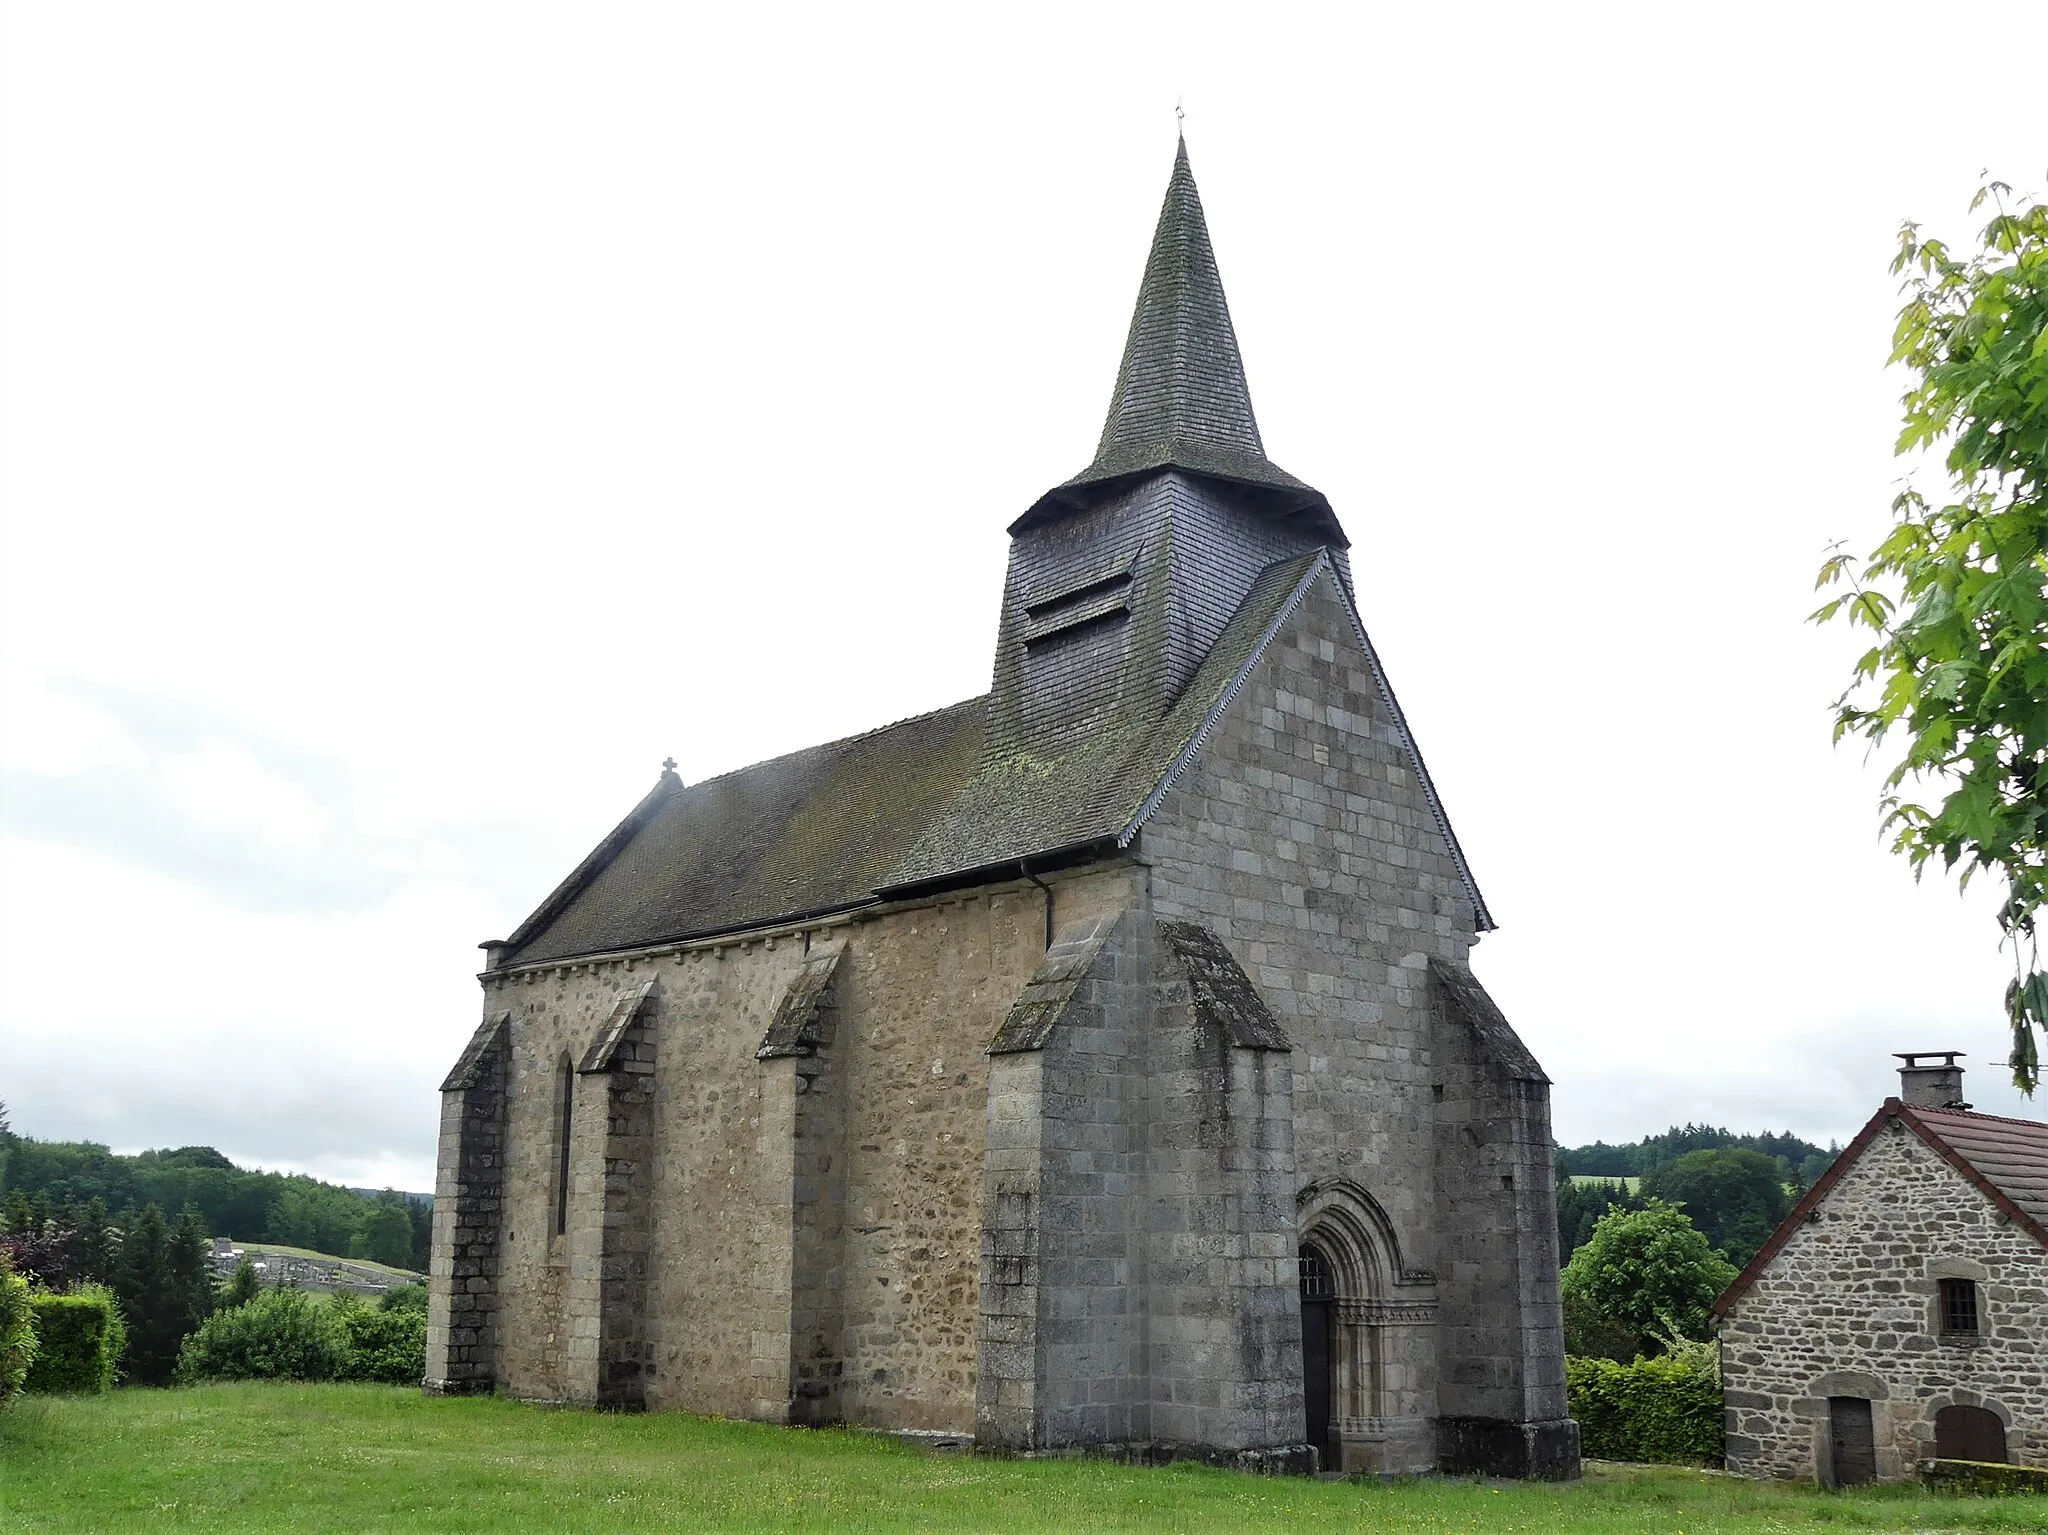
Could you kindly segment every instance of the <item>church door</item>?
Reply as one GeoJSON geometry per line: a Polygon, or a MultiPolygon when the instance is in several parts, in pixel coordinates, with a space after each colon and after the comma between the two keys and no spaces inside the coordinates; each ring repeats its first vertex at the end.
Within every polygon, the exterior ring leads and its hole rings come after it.
{"type": "Polygon", "coordinates": [[[1985,1408],[1968,1406],[1949,1406],[1940,1410],[1935,1416],[1935,1454],[1937,1458],[2004,1464],[2008,1458],[2004,1426],[1995,1414],[1985,1408]]]}
{"type": "Polygon", "coordinates": [[[1832,1397],[1829,1401],[1829,1417],[1831,1433],[1831,1482],[1836,1487],[1861,1485],[1875,1481],[1876,1472],[1872,1409],[1870,1401],[1864,1398],[1832,1397]]]}
{"type": "Polygon", "coordinates": [[[1339,1470],[1335,1451],[1332,1412],[1332,1366],[1333,1338],[1331,1317],[1335,1286],[1333,1273],[1323,1254],[1314,1247],[1302,1247],[1299,1253],[1300,1293],[1307,1441],[1318,1449],[1323,1470],[1339,1470]]]}

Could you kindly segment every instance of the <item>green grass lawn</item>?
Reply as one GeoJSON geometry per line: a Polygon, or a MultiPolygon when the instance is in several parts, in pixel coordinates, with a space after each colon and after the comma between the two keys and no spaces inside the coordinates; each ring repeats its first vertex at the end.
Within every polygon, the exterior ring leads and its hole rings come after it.
{"type": "Polygon", "coordinates": [[[125,1390],[103,1398],[27,1399],[0,1416],[0,1529],[25,1531],[244,1530],[290,1535],[359,1531],[894,1530],[1030,1531],[1150,1530],[1247,1532],[1273,1530],[1670,1532],[1675,1535],[1823,1530],[2048,1530],[2048,1500],[1939,1497],[1909,1488],[1837,1496],[1673,1469],[1601,1468],[1577,1485],[1429,1481],[1391,1485],[1271,1479],[1186,1467],[1151,1470],[1078,1459],[1023,1461],[932,1451],[857,1432],[787,1430],[673,1414],[621,1417],[487,1399],[434,1400],[400,1387],[239,1385],[175,1391],[125,1390]]]}

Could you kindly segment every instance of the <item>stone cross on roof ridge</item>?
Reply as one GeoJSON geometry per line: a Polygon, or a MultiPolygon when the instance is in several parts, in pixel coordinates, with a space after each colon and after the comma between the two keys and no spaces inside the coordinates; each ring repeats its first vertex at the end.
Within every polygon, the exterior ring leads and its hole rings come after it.
{"type": "Polygon", "coordinates": [[[1099,499],[1099,494],[1161,469],[1177,468],[1252,487],[1283,513],[1305,513],[1328,528],[1330,542],[1341,548],[1348,542],[1322,494],[1277,467],[1265,453],[1205,217],[1182,137],[1157,223],[1108,411],[1094,460],[1086,469],[1042,497],[1012,528],[1011,532],[1099,499]]]}

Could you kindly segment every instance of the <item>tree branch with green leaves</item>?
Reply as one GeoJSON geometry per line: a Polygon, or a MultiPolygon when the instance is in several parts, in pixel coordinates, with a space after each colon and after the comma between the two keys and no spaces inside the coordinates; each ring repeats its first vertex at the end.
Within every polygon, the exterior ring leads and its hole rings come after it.
{"type": "Polygon", "coordinates": [[[2008,208],[2012,189],[1995,181],[1979,191],[1970,208],[1996,207],[1974,253],[1962,257],[1907,223],[1891,270],[1905,279],[1891,360],[1912,374],[1897,453],[1941,459],[1945,482],[1938,495],[1908,485],[1893,502],[1894,524],[1886,538],[1861,561],[1836,546],[1820,569],[1817,588],[1846,587],[1811,616],[1818,623],[1841,620],[1875,635],[1835,707],[1834,736],[1862,736],[1873,749],[1901,736],[1906,748],[1884,782],[1881,826],[1919,875],[1932,859],[1967,883],[1980,872],[2004,881],[1997,921],[2015,968],[2003,1003],[2012,1034],[2012,1080],[2030,1096],[2041,1078],[2037,1033],[2048,1032],[2048,978],[2040,968],[2037,920],[2048,895],[2048,204],[2027,198],[2008,208]]]}

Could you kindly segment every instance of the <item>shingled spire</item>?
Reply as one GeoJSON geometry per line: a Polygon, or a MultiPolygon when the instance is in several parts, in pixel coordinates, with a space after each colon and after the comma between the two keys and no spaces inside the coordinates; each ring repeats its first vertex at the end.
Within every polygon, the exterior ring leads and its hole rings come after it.
{"type": "Polygon", "coordinates": [[[1175,468],[1248,487],[1264,509],[1327,524],[1334,543],[1346,542],[1324,497],[1266,459],[1199,195],[1181,140],[1150,251],[1107,418],[1094,460],[1088,468],[1046,494],[1011,528],[1012,532],[1087,505],[1146,475],[1175,468]]]}

